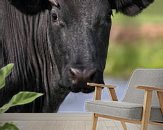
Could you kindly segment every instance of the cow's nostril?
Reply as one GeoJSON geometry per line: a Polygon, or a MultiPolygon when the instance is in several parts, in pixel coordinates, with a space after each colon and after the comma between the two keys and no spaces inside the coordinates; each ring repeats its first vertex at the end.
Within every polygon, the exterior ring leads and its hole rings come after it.
{"type": "Polygon", "coordinates": [[[90,70],[86,70],[85,69],[84,74],[83,76],[85,77],[85,79],[89,80],[93,80],[96,73],[96,69],[88,69],[90,70]]]}
{"type": "Polygon", "coordinates": [[[70,68],[70,72],[71,76],[75,77],[73,78],[78,78],[82,76],[82,71],[78,69],[74,68],[70,68]]]}
{"type": "Polygon", "coordinates": [[[72,83],[74,84],[75,82],[77,84],[79,82],[86,82],[92,80],[93,80],[94,77],[96,73],[96,69],[84,69],[70,68],[69,72],[70,70],[70,75],[72,79],[72,83]]]}

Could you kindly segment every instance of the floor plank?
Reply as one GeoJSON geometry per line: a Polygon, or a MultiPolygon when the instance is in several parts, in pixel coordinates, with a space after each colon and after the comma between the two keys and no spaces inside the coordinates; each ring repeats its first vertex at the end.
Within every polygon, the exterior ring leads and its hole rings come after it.
{"type": "MultiPolygon", "coordinates": [[[[91,130],[91,119],[92,115],[89,113],[78,113],[80,114],[73,113],[66,113],[48,114],[12,114],[6,113],[8,114],[2,114],[0,117],[0,124],[2,124],[6,122],[12,122],[16,124],[20,129],[21,130],[91,130]]],[[[115,121],[106,119],[99,118],[98,124],[97,126],[97,130],[123,130],[121,125],[120,122],[115,121]]],[[[134,130],[137,130],[138,128],[139,127],[135,125],[128,129],[134,130]]]]}

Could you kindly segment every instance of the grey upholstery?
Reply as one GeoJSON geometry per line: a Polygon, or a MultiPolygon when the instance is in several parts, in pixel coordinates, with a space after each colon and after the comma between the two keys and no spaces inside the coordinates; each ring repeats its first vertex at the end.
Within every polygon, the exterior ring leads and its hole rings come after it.
{"type": "MultiPolygon", "coordinates": [[[[142,104],[131,103],[125,102],[109,101],[101,101],[98,100],[94,101],[90,101],[86,102],[85,106],[87,111],[104,115],[108,115],[110,116],[122,118],[132,120],[141,120],[142,116],[143,106],[142,104]]],[[[150,120],[156,122],[163,122],[163,115],[162,117],[160,108],[156,107],[153,107],[152,109],[151,116],[150,120]]]]}
{"type": "MultiPolygon", "coordinates": [[[[131,77],[130,82],[129,80],[129,85],[127,86],[129,86],[125,97],[123,101],[127,102],[138,103],[143,104],[144,98],[144,92],[143,90],[139,90],[135,88],[138,86],[151,86],[156,87],[163,88],[163,69],[138,69],[136,70],[135,70],[131,77]]],[[[156,93],[153,95],[153,99],[152,104],[154,106],[159,106],[158,99],[156,93]]]]}
{"type": "MultiPolygon", "coordinates": [[[[144,97],[144,92],[145,91],[136,89],[137,86],[145,86],[158,87],[163,88],[163,69],[138,69],[134,71],[133,75],[132,75],[128,86],[129,86],[123,101],[122,102],[106,101],[97,101],[99,100],[94,101],[90,101],[86,102],[85,106],[87,111],[96,113],[110,116],[123,118],[128,119],[137,120],[141,120],[142,116],[143,105],[144,97]]],[[[153,95],[152,107],[151,116],[150,120],[156,122],[163,122],[163,116],[160,109],[158,99],[156,94],[153,95]]]]}

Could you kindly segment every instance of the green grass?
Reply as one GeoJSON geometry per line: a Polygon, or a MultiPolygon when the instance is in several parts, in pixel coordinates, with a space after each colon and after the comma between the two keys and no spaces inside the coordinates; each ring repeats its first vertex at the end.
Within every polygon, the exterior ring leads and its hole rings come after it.
{"type": "Polygon", "coordinates": [[[151,24],[163,24],[163,16],[157,15],[153,15],[153,16],[149,14],[141,14],[137,16],[133,17],[131,17],[125,16],[121,14],[117,14],[111,19],[113,20],[113,24],[116,24],[126,26],[132,25],[133,26],[137,26],[143,24],[148,24],[146,23],[151,24]]]}
{"type": "MultiPolygon", "coordinates": [[[[105,72],[105,74],[109,76],[128,77],[134,69],[139,68],[163,68],[163,38],[161,39],[157,39],[154,41],[139,39],[136,41],[131,42],[133,43],[123,43],[125,42],[117,43],[110,43],[110,46],[108,52],[108,57],[105,72]]],[[[114,25],[118,24],[120,26],[140,26],[144,24],[159,24],[163,26],[163,0],[155,0],[155,2],[146,9],[140,14],[138,16],[132,17],[125,16],[119,13],[114,13],[114,16],[112,17],[113,23],[114,25]]]]}
{"type": "Polygon", "coordinates": [[[144,12],[145,14],[149,14],[154,15],[158,14],[163,16],[162,10],[163,6],[163,0],[155,0],[154,3],[149,6],[149,8],[147,8],[144,12]]]}
{"type": "Polygon", "coordinates": [[[105,72],[105,74],[109,76],[128,77],[134,69],[139,68],[163,68],[163,38],[162,40],[160,39],[153,44],[148,41],[144,40],[140,40],[134,43],[120,43],[122,44],[115,43],[111,43],[108,51],[108,55],[106,67],[105,72]]]}

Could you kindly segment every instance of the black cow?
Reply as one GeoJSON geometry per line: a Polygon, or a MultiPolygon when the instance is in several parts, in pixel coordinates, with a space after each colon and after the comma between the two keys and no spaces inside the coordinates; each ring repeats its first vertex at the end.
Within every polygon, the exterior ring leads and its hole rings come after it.
{"type": "Polygon", "coordinates": [[[57,112],[60,105],[70,91],[88,93],[92,92],[95,89],[87,87],[86,82],[90,82],[103,83],[103,73],[105,66],[107,54],[110,29],[111,27],[111,17],[113,9],[126,15],[133,16],[139,13],[150,4],[154,0],[57,0],[0,0],[0,67],[4,66],[9,63],[14,63],[15,65],[14,71],[8,79],[6,87],[0,93],[0,106],[7,102],[15,94],[20,91],[32,91],[44,93],[43,97],[28,105],[13,108],[8,111],[11,112],[57,112]]]}

